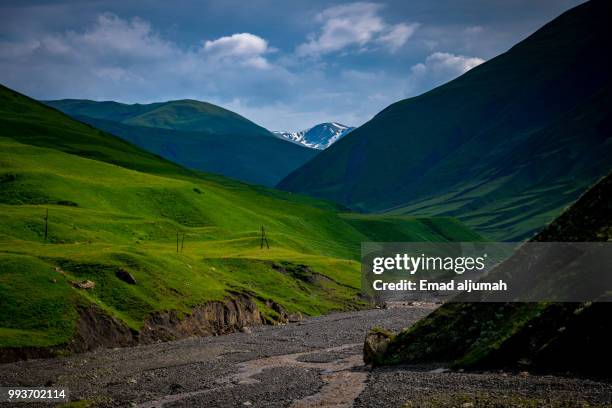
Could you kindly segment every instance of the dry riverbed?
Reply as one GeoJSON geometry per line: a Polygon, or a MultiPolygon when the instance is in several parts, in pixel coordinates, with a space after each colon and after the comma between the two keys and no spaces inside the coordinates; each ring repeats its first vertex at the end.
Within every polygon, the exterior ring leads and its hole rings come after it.
{"type": "Polygon", "coordinates": [[[431,306],[417,306],[342,313],[310,319],[284,326],[252,328],[252,333],[239,333],[217,337],[199,338],[121,349],[104,350],[61,358],[25,361],[0,365],[0,386],[67,386],[73,400],[85,400],[101,406],[181,407],[321,407],[454,406],[458,407],[541,406],[603,406],[612,404],[612,384],[604,381],[513,373],[473,373],[449,372],[433,367],[396,367],[370,370],[362,363],[362,342],[369,328],[377,325],[396,330],[408,326],[431,311],[431,306]]]}

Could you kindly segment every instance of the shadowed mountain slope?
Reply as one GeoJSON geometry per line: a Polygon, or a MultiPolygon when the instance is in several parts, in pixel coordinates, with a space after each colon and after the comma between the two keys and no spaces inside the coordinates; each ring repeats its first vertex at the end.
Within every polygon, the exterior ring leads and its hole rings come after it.
{"type": "Polygon", "coordinates": [[[283,189],[330,199],[359,210],[408,214],[456,216],[491,239],[520,240],[527,238],[557,215],[597,179],[608,173],[612,166],[612,31],[609,21],[612,16],[612,4],[606,1],[594,0],[581,5],[563,14],[505,53],[475,68],[458,78],[425,94],[395,103],[284,179],[278,186],[283,189]]]}
{"type": "Polygon", "coordinates": [[[251,183],[273,186],[286,175],[316,155],[316,151],[280,139],[265,129],[237,114],[212,104],[190,100],[182,100],[142,105],[138,104],[128,105],[115,102],[98,102],[83,100],[58,100],[44,102],[81,121],[102,129],[149,151],[192,169],[219,174],[251,183]]]}
{"type": "MultiPolygon", "coordinates": [[[[611,303],[598,303],[447,303],[409,329],[393,336],[386,352],[373,363],[380,364],[394,364],[424,362],[437,362],[450,363],[457,367],[489,368],[493,367],[562,372],[573,371],[589,375],[600,375],[609,376],[609,342],[606,334],[612,330],[610,317],[611,303]]],[[[609,207],[612,200],[612,175],[608,175],[592,187],[574,204],[531,240],[541,242],[604,242],[612,240],[612,212],[609,207]]],[[[581,283],[574,280],[576,287],[581,283]]]]}

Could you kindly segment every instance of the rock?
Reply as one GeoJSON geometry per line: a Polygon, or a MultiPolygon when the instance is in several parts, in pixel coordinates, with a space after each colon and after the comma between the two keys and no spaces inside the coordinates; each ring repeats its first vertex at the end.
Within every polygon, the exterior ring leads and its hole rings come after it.
{"type": "Polygon", "coordinates": [[[243,405],[246,406],[250,406],[253,404],[249,401],[245,401],[244,403],[243,401],[243,405]]]}
{"type": "Polygon", "coordinates": [[[470,408],[474,407],[474,403],[470,402],[466,402],[462,404],[461,403],[461,408],[470,408]]]}
{"type": "Polygon", "coordinates": [[[252,332],[251,328],[247,327],[249,326],[245,326],[241,328],[240,331],[246,334],[251,334],[252,332]]]}
{"type": "Polygon", "coordinates": [[[291,314],[290,313],[287,317],[288,322],[293,323],[303,320],[303,317],[301,313],[299,312],[291,314]]]}
{"type": "Polygon", "coordinates": [[[173,383],[168,387],[171,394],[175,394],[179,391],[183,389],[183,386],[177,383],[173,383]]]}
{"type": "Polygon", "coordinates": [[[120,268],[115,272],[116,277],[129,284],[135,285],[137,283],[135,278],[127,271],[122,268],[120,268]]]}
{"type": "Polygon", "coordinates": [[[378,329],[371,329],[366,338],[364,344],[364,354],[363,358],[365,363],[375,365],[381,362],[392,338],[392,333],[378,329]]]}
{"type": "Polygon", "coordinates": [[[80,289],[93,289],[95,286],[95,282],[90,280],[83,280],[85,281],[77,282],[73,282],[73,286],[80,289]]]}
{"type": "Polygon", "coordinates": [[[448,372],[451,371],[447,368],[439,367],[441,368],[434,369],[429,371],[429,373],[433,373],[435,374],[448,372]]]}

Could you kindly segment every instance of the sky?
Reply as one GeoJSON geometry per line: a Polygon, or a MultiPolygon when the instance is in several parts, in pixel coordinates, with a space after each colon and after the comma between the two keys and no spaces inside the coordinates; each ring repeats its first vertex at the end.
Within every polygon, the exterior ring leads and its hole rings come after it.
{"type": "Polygon", "coordinates": [[[293,1],[272,0],[78,1],[0,1],[0,83],[40,100],[71,98],[146,103],[188,98],[210,102],[236,112],[271,130],[298,131],[322,122],[337,122],[351,126],[359,126],[392,103],[427,91],[500,54],[564,11],[580,3],[576,0],[438,0],[402,0],[351,2],[327,0],[293,1]]]}

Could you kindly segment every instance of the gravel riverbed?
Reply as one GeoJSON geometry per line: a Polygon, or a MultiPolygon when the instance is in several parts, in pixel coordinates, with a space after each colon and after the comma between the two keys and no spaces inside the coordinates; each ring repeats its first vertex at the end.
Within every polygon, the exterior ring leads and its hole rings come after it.
{"type": "MultiPolygon", "coordinates": [[[[99,406],[180,407],[351,407],[424,407],[583,406],[612,406],[612,384],[605,381],[554,376],[541,376],[524,373],[469,373],[441,370],[436,367],[399,367],[370,369],[362,364],[362,343],[369,328],[376,326],[397,330],[410,325],[431,311],[432,306],[416,306],[332,314],[282,326],[253,327],[251,333],[238,333],[216,337],[198,338],[120,349],[108,349],[60,358],[24,361],[0,365],[0,386],[40,386],[69,388],[71,400],[85,400],[99,406]]],[[[37,405],[23,402],[22,407],[37,405]]]]}

